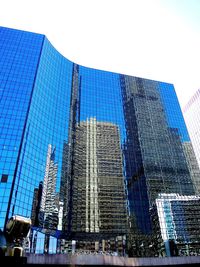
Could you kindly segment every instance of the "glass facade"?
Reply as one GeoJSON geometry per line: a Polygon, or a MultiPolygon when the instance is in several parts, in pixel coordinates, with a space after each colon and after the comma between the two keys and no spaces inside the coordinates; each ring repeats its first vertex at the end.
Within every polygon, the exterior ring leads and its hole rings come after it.
{"type": "MultiPolygon", "coordinates": [[[[161,82],[83,67],[69,61],[56,51],[44,35],[0,27],[0,103],[1,107],[0,166],[0,227],[3,228],[8,218],[15,214],[32,218],[33,230],[32,234],[36,237],[35,230],[48,234],[43,245],[48,251],[49,235],[61,238],[59,244],[63,244],[61,251],[66,245],[66,241],[75,239],[85,244],[90,241],[95,241],[95,249],[108,250],[112,247],[124,254],[125,245],[130,255],[143,256],[153,255],[148,246],[155,234],[151,211],[159,194],[164,193],[169,194],[192,195],[197,194],[191,161],[186,149],[190,141],[173,85],[161,82]]],[[[158,253],[155,247],[154,256],[158,253]]]]}
{"type": "MultiPolygon", "coordinates": [[[[192,148],[192,153],[190,153],[190,149],[188,154],[190,158],[194,158],[194,160],[192,160],[194,166],[193,167],[193,173],[195,174],[198,167],[196,168],[197,165],[200,166],[200,131],[199,127],[200,123],[200,115],[199,117],[200,111],[200,89],[198,89],[188,102],[184,108],[183,111],[184,116],[188,129],[189,133],[192,143],[194,150],[194,154],[192,148]],[[196,158],[195,160],[195,156],[196,154],[196,158]]],[[[200,192],[200,184],[199,173],[197,172],[198,174],[196,179],[195,179],[197,187],[198,192],[200,192]]]]}
{"type": "Polygon", "coordinates": [[[200,229],[198,223],[193,223],[200,220],[200,196],[180,196],[177,194],[160,194],[156,200],[156,206],[161,233],[162,238],[164,242],[165,249],[167,256],[186,256],[199,255],[200,249],[198,245],[199,241],[199,237],[200,229]]]}
{"type": "Polygon", "coordinates": [[[6,219],[10,217],[14,214],[19,214],[25,216],[31,216],[34,189],[39,187],[40,182],[44,180],[45,174],[47,153],[49,145],[55,146],[55,162],[59,163],[57,172],[56,187],[58,192],[61,174],[62,164],[62,154],[64,141],[67,137],[67,129],[69,113],[69,107],[71,84],[71,75],[72,63],[67,61],[55,50],[44,36],[5,28],[0,28],[1,39],[0,37],[1,46],[1,115],[1,140],[1,175],[8,175],[7,182],[1,182],[1,227],[3,227],[6,219]]]}
{"type": "MultiPolygon", "coordinates": [[[[5,221],[8,217],[8,212],[11,208],[11,203],[14,199],[13,196],[15,195],[14,188],[18,183],[17,180],[17,172],[20,172],[20,161],[19,157],[23,154],[22,144],[26,137],[24,132],[26,127],[27,120],[27,116],[29,112],[31,99],[32,97],[38,64],[39,64],[41,51],[44,39],[44,36],[30,33],[22,32],[4,28],[0,28],[0,33],[0,88],[1,100],[0,104],[1,110],[1,133],[0,140],[1,144],[0,155],[1,159],[0,161],[1,179],[0,188],[1,192],[0,197],[1,208],[0,219],[0,226],[3,227],[5,221]]],[[[24,196],[24,210],[27,210],[27,206],[29,210],[31,197],[28,202],[24,196]]],[[[27,181],[24,190],[27,186],[27,181]]]]}

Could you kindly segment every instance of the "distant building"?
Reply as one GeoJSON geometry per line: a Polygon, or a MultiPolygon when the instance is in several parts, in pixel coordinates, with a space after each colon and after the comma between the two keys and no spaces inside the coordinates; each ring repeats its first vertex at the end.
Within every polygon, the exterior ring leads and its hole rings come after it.
{"type": "Polygon", "coordinates": [[[45,174],[43,182],[42,193],[40,208],[40,225],[46,229],[55,230],[57,229],[58,221],[58,202],[56,198],[56,187],[57,169],[57,165],[55,162],[55,148],[53,148],[49,143],[48,148],[46,163],[45,174]]]}
{"type": "Polygon", "coordinates": [[[147,256],[150,244],[153,237],[153,226],[150,211],[160,193],[174,193],[182,195],[193,195],[196,193],[193,179],[188,163],[190,159],[185,153],[186,147],[191,145],[188,133],[184,122],[179,103],[172,85],[144,79],[128,76],[121,76],[121,80],[122,96],[125,120],[125,124],[127,137],[124,143],[125,170],[126,174],[130,215],[132,239],[134,253],[142,252],[138,256],[147,256]]]}
{"type": "Polygon", "coordinates": [[[73,158],[74,162],[73,169],[73,183],[72,190],[73,192],[70,218],[71,232],[77,239],[79,238],[86,239],[93,234],[95,237],[91,239],[106,239],[120,235],[125,235],[127,232],[127,210],[125,188],[122,165],[122,153],[120,147],[120,141],[119,130],[117,126],[111,123],[99,122],[94,118],[90,118],[85,122],[80,122],[76,128],[76,140],[73,158]]]}
{"type": "Polygon", "coordinates": [[[44,183],[40,182],[39,187],[34,189],[34,193],[32,207],[31,217],[32,225],[35,226],[39,226],[39,215],[41,203],[42,194],[42,190],[43,184],[44,183]]]}
{"type": "Polygon", "coordinates": [[[194,151],[193,147],[191,143],[192,142],[185,142],[183,145],[183,149],[186,159],[190,173],[193,183],[195,189],[195,193],[196,195],[200,194],[200,171],[199,167],[194,151]]]}
{"type": "Polygon", "coordinates": [[[196,255],[200,255],[200,229],[199,225],[200,219],[200,196],[181,196],[177,194],[160,194],[156,200],[156,206],[157,210],[160,229],[162,238],[164,243],[167,256],[177,256],[196,255]]]}
{"type": "MultiPolygon", "coordinates": [[[[196,157],[199,167],[200,165],[200,89],[196,91],[196,92],[191,98],[188,102],[183,109],[183,112],[184,116],[188,129],[192,143],[193,147],[196,157]]],[[[198,189],[200,193],[200,178],[199,180],[198,189]]],[[[192,161],[195,162],[195,160],[192,161]]]]}
{"type": "MultiPolygon", "coordinates": [[[[84,246],[93,249],[99,247],[103,250],[108,250],[108,241],[112,240],[116,244],[116,238],[123,240],[127,234],[128,224],[127,203],[122,164],[122,152],[120,148],[120,141],[119,128],[114,124],[106,122],[99,122],[94,118],[90,118],[77,124],[75,130],[75,143],[73,152],[72,179],[73,181],[71,189],[72,193],[70,202],[71,204],[64,219],[66,231],[70,232],[70,238],[77,240],[79,246],[84,246]],[[89,240],[94,243],[86,245],[89,240]]],[[[120,249],[114,243],[113,250],[120,249]]]]}

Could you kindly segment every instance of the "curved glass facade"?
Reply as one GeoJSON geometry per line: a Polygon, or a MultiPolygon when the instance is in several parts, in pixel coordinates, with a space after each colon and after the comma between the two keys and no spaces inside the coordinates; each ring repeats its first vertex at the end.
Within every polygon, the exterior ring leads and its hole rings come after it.
{"type": "MultiPolygon", "coordinates": [[[[0,103],[1,107],[0,166],[0,227],[3,228],[8,218],[16,214],[32,218],[33,229],[66,240],[74,239],[80,241],[79,247],[91,241],[99,242],[94,249],[109,250],[114,246],[123,253],[125,246],[130,255],[143,256],[154,256],[159,254],[160,241],[155,241],[156,232],[152,212],[159,194],[193,195],[198,193],[196,185],[197,180],[192,173],[190,161],[185,147],[191,146],[190,141],[173,85],[161,82],[83,67],[69,61],[56,51],[45,36],[1,27],[0,32],[0,103]],[[149,246],[153,241],[157,244],[153,251],[149,246]]],[[[45,240],[44,247],[50,241],[45,240]]]]}
{"type": "MultiPolygon", "coordinates": [[[[36,76],[36,71],[39,63],[44,37],[40,35],[1,28],[0,33],[0,47],[1,67],[0,80],[1,92],[1,151],[1,175],[7,178],[0,184],[1,188],[0,202],[1,201],[0,225],[3,227],[8,210],[10,210],[10,203],[13,199],[14,192],[13,189],[17,183],[16,175],[17,169],[19,170],[21,151],[22,153],[22,144],[25,139],[24,130],[25,132],[27,118],[30,107],[31,98],[33,93],[34,84],[36,76]]],[[[30,200],[25,202],[30,205],[30,200]]]]}

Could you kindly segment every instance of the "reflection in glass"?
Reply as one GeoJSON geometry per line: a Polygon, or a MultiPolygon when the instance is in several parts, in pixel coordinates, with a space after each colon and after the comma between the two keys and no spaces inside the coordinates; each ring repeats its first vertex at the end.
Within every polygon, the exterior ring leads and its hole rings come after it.
{"type": "MultiPolygon", "coordinates": [[[[194,163],[195,159],[192,147],[173,85],[161,82],[83,67],[69,61],[56,51],[45,36],[1,27],[0,32],[0,94],[1,112],[0,161],[0,204],[1,209],[0,222],[2,230],[9,217],[16,214],[32,218],[32,230],[29,237],[29,250],[34,253],[43,253],[91,252],[142,257],[151,256],[181,255],[182,251],[186,251],[186,255],[193,253],[200,254],[199,240],[196,235],[188,248],[188,238],[176,239],[173,234],[163,239],[163,231],[169,231],[172,220],[167,221],[168,228],[161,223],[162,216],[174,216],[173,212],[168,214],[169,201],[174,212],[178,208],[180,215],[176,218],[177,232],[184,234],[181,227],[184,223],[185,206],[190,206],[199,190],[199,167],[194,163]],[[182,196],[184,200],[184,207],[179,205],[182,196]],[[163,202],[164,208],[159,207],[163,202]]],[[[187,218],[199,220],[200,213],[191,214],[187,209],[187,218]]]]}

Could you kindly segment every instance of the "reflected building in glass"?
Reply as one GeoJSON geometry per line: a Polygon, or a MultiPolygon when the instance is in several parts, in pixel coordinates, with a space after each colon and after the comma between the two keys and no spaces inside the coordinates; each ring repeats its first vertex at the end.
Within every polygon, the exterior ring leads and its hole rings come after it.
{"type": "Polygon", "coordinates": [[[56,187],[57,169],[57,165],[55,162],[55,148],[53,148],[49,143],[46,161],[45,173],[43,181],[41,200],[40,204],[39,221],[39,225],[44,228],[49,229],[55,230],[57,229],[58,221],[58,201],[56,201],[56,187]]]}
{"type": "Polygon", "coordinates": [[[181,196],[178,194],[160,194],[156,200],[157,220],[161,233],[162,240],[164,241],[165,249],[164,249],[167,256],[188,256],[195,255],[195,256],[199,254],[199,241],[200,227],[196,222],[200,220],[200,196],[181,196]]]}
{"type": "Polygon", "coordinates": [[[70,206],[71,226],[71,230],[74,237],[82,234],[82,238],[87,239],[92,235],[98,234],[105,238],[105,236],[112,237],[113,233],[117,236],[126,234],[127,228],[127,218],[126,201],[122,162],[122,152],[120,148],[119,130],[116,124],[96,121],[96,118],[91,118],[81,122],[76,128],[76,140],[74,150],[74,159],[72,181],[73,179],[72,192],[72,205],[70,206]]]}
{"type": "Polygon", "coordinates": [[[142,256],[159,256],[159,242],[154,240],[156,235],[152,211],[159,194],[177,194],[189,197],[198,193],[198,182],[199,168],[194,171],[191,154],[193,151],[174,88],[172,84],[88,68],[75,64],[59,54],[44,35],[0,27],[0,97],[1,105],[0,168],[1,174],[0,193],[0,225],[3,229],[8,218],[15,214],[32,218],[36,230],[53,235],[67,248],[66,242],[76,240],[82,248],[92,242],[89,248],[93,250],[119,251],[123,255],[125,248],[129,255],[142,256]],[[49,220],[44,221],[49,216],[49,220]]]}

